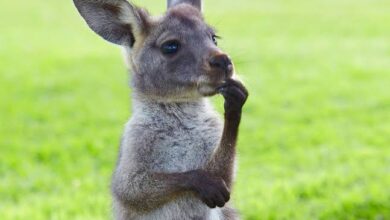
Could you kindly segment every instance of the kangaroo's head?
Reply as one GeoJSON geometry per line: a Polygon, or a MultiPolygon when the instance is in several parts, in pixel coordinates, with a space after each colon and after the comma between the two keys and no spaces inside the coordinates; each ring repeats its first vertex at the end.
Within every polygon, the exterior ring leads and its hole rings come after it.
{"type": "Polygon", "coordinates": [[[146,11],[133,5],[125,0],[74,0],[76,7],[91,29],[109,42],[120,45],[125,48],[126,59],[132,68],[132,82],[134,90],[138,95],[162,101],[186,101],[216,94],[216,89],[228,78],[232,77],[233,71],[233,65],[229,57],[217,47],[217,36],[214,29],[204,22],[201,10],[201,0],[168,0],[168,8],[165,14],[159,17],[153,17],[146,11]]]}

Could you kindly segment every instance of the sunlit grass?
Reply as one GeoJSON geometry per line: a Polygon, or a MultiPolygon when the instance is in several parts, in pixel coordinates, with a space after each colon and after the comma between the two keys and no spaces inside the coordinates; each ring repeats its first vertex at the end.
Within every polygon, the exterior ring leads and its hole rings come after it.
{"type": "MultiPolygon", "coordinates": [[[[238,71],[251,93],[243,117],[239,145],[239,169],[232,200],[244,219],[298,219],[302,220],[315,219],[368,219],[383,220],[390,219],[390,54],[389,1],[348,0],[282,1],[238,1],[206,0],[206,19],[218,29],[223,39],[219,44],[233,57],[238,71]]],[[[111,215],[109,187],[111,173],[115,163],[119,139],[124,124],[130,115],[130,91],[127,86],[128,79],[118,48],[104,42],[86,27],[70,1],[54,1],[33,0],[29,1],[0,1],[0,219],[108,219],[111,215]]],[[[147,6],[153,14],[163,11],[164,1],[138,0],[139,5],[147,6]]],[[[221,110],[222,99],[214,98],[217,108],[221,110]]]]}

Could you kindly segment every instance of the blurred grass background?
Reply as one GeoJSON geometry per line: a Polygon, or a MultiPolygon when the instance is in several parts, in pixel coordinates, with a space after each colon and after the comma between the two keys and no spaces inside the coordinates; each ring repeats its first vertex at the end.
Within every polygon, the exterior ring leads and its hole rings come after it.
{"type": "MultiPolygon", "coordinates": [[[[252,220],[269,219],[303,220],[314,219],[340,220],[359,219],[390,220],[390,2],[386,0],[273,0],[241,1],[206,0],[205,11],[207,20],[216,27],[224,38],[219,44],[233,57],[237,68],[251,93],[243,118],[239,144],[239,164],[238,175],[232,200],[244,218],[252,220]]],[[[123,126],[130,115],[130,91],[127,86],[128,76],[124,67],[119,49],[103,41],[87,28],[70,0],[32,0],[28,1],[0,1],[0,220],[37,219],[111,219],[109,184],[117,153],[117,147],[123,126]]],[[[165,1],[137,0],[138,4],[147,7],[154,14],[163,12],[165,1]]],[[[222,99],[214,98],[217,108],[221,110],[222,99]]]]}

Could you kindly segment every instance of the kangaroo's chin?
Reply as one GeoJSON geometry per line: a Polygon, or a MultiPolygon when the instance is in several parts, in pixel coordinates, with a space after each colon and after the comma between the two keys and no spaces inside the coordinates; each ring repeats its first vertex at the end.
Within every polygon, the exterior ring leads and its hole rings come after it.
{"type": "Polygon", "coordinates": [[[232,76],[231,75],[227,76],[225,74],[219,73],[215,73],[211,74],[205,74],[201,76],[198,80],[197,85],[198,92],[203,96],[213,96],[219,93],[218,88],[225,84],[227,79],[232,78],[232,76]]]}
{"type": "Polygon", "coordinates": [[[218,88],[219,87],[224,83],[220,82],[222,83],[205,84],[199,86],[198,88],[198,92],[203,96],[213,96],[219,93],[218,92],[217,90],[218,88]]]}

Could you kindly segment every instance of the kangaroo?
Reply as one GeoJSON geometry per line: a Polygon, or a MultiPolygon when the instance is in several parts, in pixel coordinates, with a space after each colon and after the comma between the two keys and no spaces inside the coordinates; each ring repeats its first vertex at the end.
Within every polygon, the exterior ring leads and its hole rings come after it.
{"type": "Polygon", "coordinates": [[[205,23],[202,13],[202,0],[167,0],[168,9],[161,17],[153,17],[146,11],[124,0],[74,0],[75,6],[90,28],[107,41],[122,46],[125,52],[125,58],[131,69],[131,82],[133,102],[133,111],[131,119],[126,124],[121,142],[118,161],[112,180],[113,210],[115,218],[119,220],[141,219],[154,220],[160,219],[167,220],[233,220],[240,218],[229,202],[234,174],[236,143],[242,108],[248,97],[248,92],[242,83],[236,79],[233,65],[230,59],[217,45],[217,36],[213,28],[205,23]],[[207,97],[220,94],[224,97],[224,124],[213,109],[207,97]]]}

